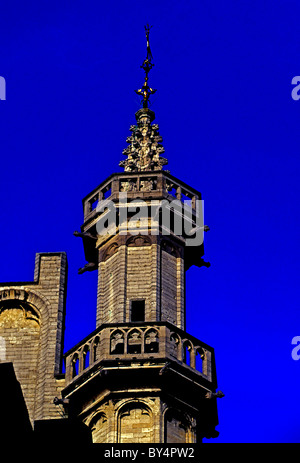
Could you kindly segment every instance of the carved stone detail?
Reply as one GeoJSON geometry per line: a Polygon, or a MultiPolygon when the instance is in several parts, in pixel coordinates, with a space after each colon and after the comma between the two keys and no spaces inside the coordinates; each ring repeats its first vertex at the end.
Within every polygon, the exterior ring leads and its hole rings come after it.
{"type": "Polygon", "coordinates": [[[108,248],[105,253],[103,260],[104,261],[108,260],[111,257],[118,252],[118,249],[119,247],[117,243],[112,243],[108,248]]]}
{"type": "Polygon", "coordinates": [[[137,236],[133,236],[128,239],[126,245],[129,247],[149,246],[151,246],[151,241],[148,236],[138,235],[137,236]]]}
{"type": "Polygon", "coordinates": [[[25,290],[21,289],[7,289],[9,290],[3,289],[5,290],[0,291],[0,301],[3,300],[3,301],[11,299],[17,299],[26,301],[28,297],[28,293],[25,290]]]}
{"type": "Polygon", "coordinates": [[[136,179],[127,179],[129,180],[121,181],[120,184],[120,191],[125,192],[137,191],[137,183],[136,179]]]}
{"type": "MultiPolygon", "coordinates": [[[[159,127],[158,124],[151,124],[155,116],[153,112],[147,108],[141,108],[136,114],[137,125],[131,125],[130,130],[133,134],[125,139],[129,146],[122,151],[123,155],[128,156],[126,160],[120,162],[119,165],[129,172],[162,170],[162,167],[168,163],[167,159],[159,156],[165,152],[165,150],[161,144],[162,138],[158,131],[159,127]]],[[[151,184],[145,184],[142,189],[145,191],[149,191],[154,188],[149,185],[151,184]]],[[[133,191],[124,189],[123,191],[133,191]]]]}
{"type": "Polygon", "coordinates": [[[156,190],[157,186],[157,180],[153,178],[148,178],[150,179],[141,180],[140,183],[140,190],[143,191],[149,191],[156,190]]]}

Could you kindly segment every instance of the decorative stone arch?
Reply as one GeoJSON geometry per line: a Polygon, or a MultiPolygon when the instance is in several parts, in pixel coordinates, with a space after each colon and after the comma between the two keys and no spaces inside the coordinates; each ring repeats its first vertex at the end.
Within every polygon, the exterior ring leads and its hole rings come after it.
{"type": "Polygon", "coordinates": [[[200,346],[195,346],[194,350],[195,354],[195,369],[201,373],[204,373],[206,370],[206,351],[200,346]]]}
{"type": "Polygon", "coordinates": [[[136,327],[132,328],[127,332],[127,338],[134,332],[138,332],[141,336],[143,335],[143,331],[139,328],[136,327]]]}
{"type": "Polygon", "coordinates": [[[91,362],[90,361],[90,357],[91,347],[90,343],[86,343],[88,344],[85,344],[82,350],[82,369],[84,370],[89,367],[91,362]]]}
{"type": "Polygon", "coordinates": [[[138,234],[140,235],[132,236],[126,241],[126,246],[129,247],[130,247],[151,246],[152,242],[150,237],[146,235],[142,235],[138,234]]]}
{"type": "Polygon", "coordinates": [[[157,353],[159,350],[159,333],[157,328],[151,327],[152,328],[147,329],[144,334],[144,352],[147,353],[157,353]]]}
{"type": "Polygon", "coordinates": [[[104,411],[97,409],[92,415],[86,422],[87,426],[91,429],[93,443],[103,443],[107,442],[108,426],[108,419],[106,414],[104,411]]]}
{"type": "Polygon", "coordinates": [[[152,407],[150,401],[145,398],[138,398],[134,399],[130,398],[126,398],[128,399],[119,400],[115,403],[114,412],[116,416],[121,413],[122,409],[127,406],[131,404],[140,404],[148,409],[150,413],[152,411],[152,407]]]}
{"type": "Polygon", "coordinates": [[[4,288],[0,290],[0,311],[6,305],[14,303],[25,304],[32,309],[38,319],[45,318],[47,319],[49,315],[49,310],[50,304],[48,300],[43,296],[35,291],[31,289],[15,287],[10,287],[8,288],[4,288]]]}
{"type": "Polygon", "coordinates": [[[154,327],[151,327],[147,328],[147,329],[144,334],[146,338],[146,335],[150,332],[155,332],[158,336],[159,332],[158,334],[158,328],[154,327]]]}
{"type": "Polygon", "coordinates": [[[86,420],[85,424],[89,426],[91,428],[94,426],[97,421],[99,417],[104,417],[107,421],[107,416],[105,412],[103,410],[99,409],[98,409],[86,420]]]}
{"type": "Polygon", "coordinates": [[[43,295],[36,291],[30,288],[8,287],[10,288],[3,288],[0,292],[0,306],[7,301],[11,301],[10,304],[14,303],[26,303],[36,314],[38,318],[41,325],[41,341],[43,342],[47,336],[48,327],[51,310],[51,305],[47,298],[43,295]]]}
{"type": "MultiPolygon", "coordinates": [[[[49,345],[51,341],[49,338],[49,328],[51,316],[51,304],[47,298],[43,295],[36,291],[30,288],[25,288],[25,290],[28,294],[27,302],[35,306],[38,310],[40,314],[41,324],[41,345],[45,345],[45,352],[49,352],[49,345]]],[[[55,359],[54,370],[54,375],[61,373],[62,351],[62,347],[60,343],[56,343],[54,355],[55,359]]],[[[47,361],[48,360],[45,354],[40,362],[41,372],[45,371],[47,361]]],[[[55,326],[56,335],[58,335],[57,330],[57,322],[55,326]]],[[[57,317],[57,313],[55,312],[55,313],[57,317]]]]}
{"type": "Polygon", "coordinates": [[[180,336],[176,333],[172,332],[170,334],[170,343],[171,341],[170,348],[170,355],[176,358],[180,361],[182,361],[182,340],[180,336]]]}
{"type": "Polygon", "coordinates": [[[22,317],[24,320],[30,320],[36,322],[39,327],[41,322],[40,317],[41,319],[40,312],[33,305],[25,301],[21,301],[12,299],[11,299],[1,302],[0,303],[0,318],[1,320],[1,315],[4,315],[4,312],[11,310],[17,310],[21,312],[22,313],[22,317]]]}
{"type": "Polygon", "coordinates": [[[104,254],[103,258],[103,262],[107,261],[108,259],[118,252],[119,248],[119,244],[115,242],[113,242],[113,243],[109,245],[104,254]]]}
{"type": "Polygon", "coordinates": [[[7,311],[8,317],[13,321],[9,330],[4,327],[6,317],[2,316],[0,323],[3,329],[3,335],[0,329],[0,335],[6,338],[6,361],[13,361],[17,377],[21,384],[25,383],[27,386],[24,395],[29,413],[31,419],[36,419],[38,413],[42,413],[45,402],[46,389],[48,386],[45,376],[46,371],[52,371],[53,376],[60,372],[61,360],[61,346],[57,343],[53,343],[53,337],[49,326],[53,324],[57,336],[57,322],[53,322],[51,315],[51,311],[52,307],[48,299],[34,288],[26,286],[19,286],[15,285],[7,287],[1,287],[0,292],[0,317],[7,311]],[[12,343],[15,336],[24,357],[24,362],[18,361],[19,357],[17,351],[17,346],[12,349],[12,343]],[[18,332],[21,328],[23,323],[28,332],[28,336],[19,336],[18,332]],[[18,311],[22,312],[22,316],[18,315],[18,311]],[[9,313],[10,309],[15,312],[9,313]]]}
{"type": "Polygon", "coordinates": [[[164,439],[164,443],[191,443],[196,441],[195,427],[196,425],[195,420],[186,412],[181,411],[177,408],[165,406],[162,413],[163,423],[164,439]]]}
{"type": "Polygon", "coordinates": [[[79,373],[79,353],[77,352],[75,352],[72,357],[71,362],[71,371],[72,371],[71,375],[72,379],[76,377],[79,373]]]}
{"type": "Polygon", "coordinates": [[[188,339],[183,339],[182,342],[182,359],[185,364],[193,368],[194,368],[195,362],[194,346],[193,345],[188,339]]]}
{"type": "Polygon", "coordinates": [[[118,328],[114,330],[113,330],[110,335],[110,354],[124,354],[125,350],[125,333],[122,329],[118,328]]]}
{"type": "Polygon", "coordinates": [[[127,332],[123,329],[118,327],[118,328],[113,329],[111,332],[111,336],[117,333],[119,333],[123,336],[125,337],[126,333],[127,332]]]}
{"type": "Polygon", "coordinates": [[[91,356],[90,360],[91,364],[97,361],[98,359],[98,350],[100,343],[100,335],[96,335],[92,340],[90,344],[90,350],[91,356]]]}
{"type": "Polygon", "coordinates": [[[143,331],[137,328],[132,328],[127,334],[127,353],[132,354],[137,354],[142,353],[142,348],[144,344],[144,335],[143,331]]]}
{"type": "Polygon", "coordinates": [[[154,431],[153,420],[153,411],[149,401],[137,399],[130,399],[121,402],[115,410],[115,416],[117,421],[116,426],[117,436],[116,442],[121,443],[149,443],[153,442],[154,431]]]}
{"type": "Polygon", "coordinates": [[[17,303],[24,312],[24,317],[36,320],[41,326],[41,341],[43,341],[46,336],[47,332],[46,332],[51,310],[51,305],[47,298],[36,291],[30,288],[8,287],[10,288],[4,288],[0,290],[0,314],[4,309],[8,309],[17,303]],[[27,309],[30,313],[27,313],[27,309]]]}

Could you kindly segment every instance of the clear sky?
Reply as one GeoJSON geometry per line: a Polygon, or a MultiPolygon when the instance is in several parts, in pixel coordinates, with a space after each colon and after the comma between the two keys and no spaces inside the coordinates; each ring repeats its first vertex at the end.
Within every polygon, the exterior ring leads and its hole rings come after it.
{"type": "Polygon", "coordinates": [[[96,272],[78,275],[77,270],[85,264],[81,239],[72,236],[83,222],[82,199],[113,172],[122,171],[118,166],[140,103],[133,90],[141,87],[143,80],[142,62],[145,57],[144,23],[152,24],[151,45],[155,66],[150,74],[150,85],[157,89],[151,108],[155,111],[171,173],[202,192],[205,206],[205,222],[211,229],[205,236],[205,259],[212,263],[210,268],[191,268],[187,274],[187,331],[215,348],[219,389],[226,394],[219,402],[219,438],[213,442],[300,442],[300,362],[292,359],[292,337],[300,335],[299,292],[299,155],[300,101],[291,99],[292,77],[300,75],[300,3],[289,0],[216,1],[206,0],[131,2],[53,1],[6,2],[0,8],[0,74],[7,81],[6,101],[0,101],[0,139],[1,161],[0,186],[1,254],[0,281],[32,281],[35,252],[67,251],[69,267],[65,348],[69,349],[95,328],[96,290],[96,272]]]}

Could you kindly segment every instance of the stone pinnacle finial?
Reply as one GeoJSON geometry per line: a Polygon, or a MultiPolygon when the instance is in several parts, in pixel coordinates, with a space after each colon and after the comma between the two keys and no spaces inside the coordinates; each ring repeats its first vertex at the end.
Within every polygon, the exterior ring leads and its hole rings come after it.
{"type": "Polygon", "coordinates": [[[153,58],[150,47],[149,36],[151,28],[148,23],[145,27],[147,46],[147,54],[146,58],[141,66],[141,68],[143,68],[145,72],[145,81],[143,86],[141,89],[135,90],[136,93],[143,96],[142,104],[143,108],[148,108],[148,103],[150,95],[154,94],[156,91],[156,89],[153,89],[148,86],[148,75],[154,64],[152,61],[153,58]]]}

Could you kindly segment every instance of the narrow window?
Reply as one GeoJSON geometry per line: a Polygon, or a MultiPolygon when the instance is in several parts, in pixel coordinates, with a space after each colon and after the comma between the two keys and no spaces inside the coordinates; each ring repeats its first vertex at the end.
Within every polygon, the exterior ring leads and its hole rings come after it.
{"type": "Polygon", "coordinates": [[[89,202],[90,212],[95,210],[98,204],[98,196],[96,196],[92,198],[89,202]]]}
{"type": "Polygon", "coordinates": [[[131,322],[144,322],[145,320],[145,300],[134,300],[136,301],[131,301],[131,322]]]}
{"type": "Polygon", "coordinates": [[[203,360],[205,359],[205,355],[203,350],[199,348],[196,352],[196,370],[202,373],[203,373],[203,360]]]}
{"type": "Polygon", "coordinates": [[[185,363],[189,366],[190,366],[191,356],[191,347],[189,343],[184,343],[183,348],[183,359],[184,363],[185,363]]]}
{"type": "Polygon", "coordinates": [[[110,195],[111,197],[111,184],[109,184],[109,185],[105,187],[102,191],[103,195],[103,199],[107,199],[110,195]]]}
{"type": "Polygon", "coordinates": [[[76,377],[78,375],[79,371],[79,360],[78,355],[75,354],[75,355],[72,360],[72,378],[76,377]]]}
{"type": "Polygon", "coordinates": [[[90,362],[90,352],[89,347],[86,347],[83,353],[83,369],[85,369],[89,366],[90,362]]]}

